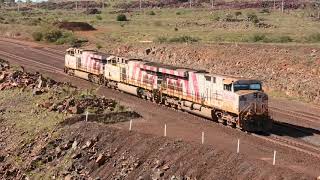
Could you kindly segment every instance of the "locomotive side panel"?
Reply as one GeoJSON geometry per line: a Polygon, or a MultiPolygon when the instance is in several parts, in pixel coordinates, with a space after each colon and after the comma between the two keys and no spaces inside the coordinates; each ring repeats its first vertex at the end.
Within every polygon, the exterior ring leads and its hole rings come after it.
{"type": "Polygon", "coordinates": [[[93,52],[89,51],[84,51],[81,56],[81,60],[78,66],[78,70],[79,69],[83,71],[97,75],[103,74],[103,64],[102,59],[103,57],[99,55],[95,55],[93,52]]]}
{"type": "Polygon", "coordinates": [[[121,80],[121,68],[117,66],[110,64],[106,64],[105,67],[104,75],[106,79],[118,82],[122,81],[121,80]]]}
{"type": "Polygon", "coordinates": [[[66,54],[65,57],[65,67],[72,69],[77,69],[77,59],[76,57],[69,54],[66,54]]]}

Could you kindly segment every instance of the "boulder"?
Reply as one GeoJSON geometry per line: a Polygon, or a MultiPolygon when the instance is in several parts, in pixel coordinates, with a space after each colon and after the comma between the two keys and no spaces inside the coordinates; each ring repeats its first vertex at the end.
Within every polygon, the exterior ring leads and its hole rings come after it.
{"type": "Polygon", "coordinates": [[[97,159],[96,158],[96,163],[100,166],[104,164],[106,160],[107,159],[105,155],[100,153],[97,159]]]}

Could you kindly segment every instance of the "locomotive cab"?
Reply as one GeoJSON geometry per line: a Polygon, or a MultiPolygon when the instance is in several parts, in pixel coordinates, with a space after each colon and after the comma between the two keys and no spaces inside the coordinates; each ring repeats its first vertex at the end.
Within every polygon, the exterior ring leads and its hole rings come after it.
{"type": "Polygon", "coordinates": [[[263,91],[261,82],[256,80],[239,80],[232,83],[232,89],[234,93],[238,95],[238,110],[240,122],[246,129],[255,129],[255,131],[260,131],[260,129],[267,130],[271,129],[271,121],[268,114],[268,96],[263,91]]]}

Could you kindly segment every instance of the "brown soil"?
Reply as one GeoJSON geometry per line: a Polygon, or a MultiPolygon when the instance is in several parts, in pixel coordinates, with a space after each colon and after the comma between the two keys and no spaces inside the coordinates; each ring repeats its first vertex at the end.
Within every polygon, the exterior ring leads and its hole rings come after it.
{"type": "Polygon", "coordinates": [[[60,22],[55,24],[58,28],[74,31],[88,31],[97,30],[94,27],[89,24],[85,22],[60,22]]]}
{"type": "MultiPolygon", "coordinates": [[[[311,179],[311,177],[295,172],[286,168],[275,167],[261,160],[257,161],[248,158],[242,155],[238,155],[232,152],[216,150],[214,146],[202,145],[191,143],[160,137],[115,129],[99,123],[81,122],[57,130],[53,133],[60,135],[54,137],[49,133],[40,134],[36,138],[25,144],[19,147],[13,146],[9,142],[6,151],[0,150],[0,154],[3,159],[0,163],[0,167],[1,171],[0,176],[4,179],[18,179],[24,177],[28,177],[27,172],[32,172],[43,176],[42,178],[48,179],[54,177],[59,179],[64,177],[80,179],[96,178],[105,179],[148,179],[152,178],[161,179],[168,179],[174,177],[178,179],[188,178],[197,179],[295,179],[311,179]],[[12,155],[18,154],[24,159],[23,163],[20,167],[16,167],[9,159],[6,155],[9,150],[12,155]]],[[[3,130],[7,127],[5,127],[1,126],[1,137],[7,137],[13,135],[3,130]]],[[[6,142],[9,139],[1,139],[6,142]]]]}

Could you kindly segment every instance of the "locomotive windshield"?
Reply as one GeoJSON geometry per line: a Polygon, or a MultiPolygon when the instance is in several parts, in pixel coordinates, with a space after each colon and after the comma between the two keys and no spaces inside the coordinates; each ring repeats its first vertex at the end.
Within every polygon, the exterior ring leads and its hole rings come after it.
{"type": "Polygon", "coordinates": [[[256,90],[260,91],[261,89],[261,84],[259,83],[253,83],[251,84],[235,84],[233,85],[234,89],[234,92],[241,90],[256,90]]]}

